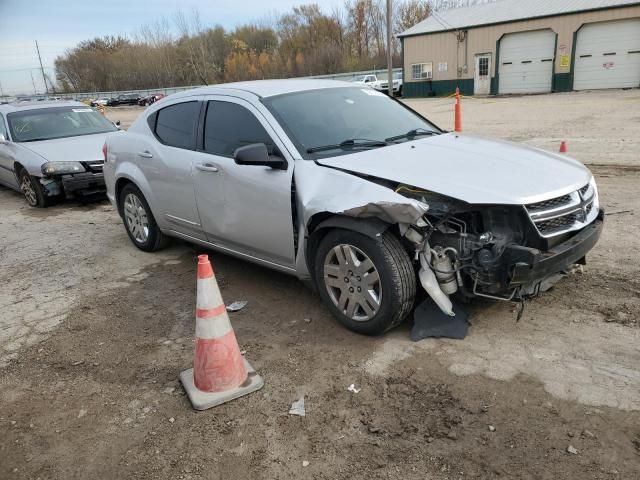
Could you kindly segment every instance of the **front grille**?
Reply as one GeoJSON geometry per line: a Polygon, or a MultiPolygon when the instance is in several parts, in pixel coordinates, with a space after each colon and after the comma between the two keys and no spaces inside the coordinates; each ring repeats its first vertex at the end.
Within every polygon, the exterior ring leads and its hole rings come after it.
{"type": "Polygon", "coordinates": [[[548,237],[573,230],[579,229],[593,219],[592,211],[597,200],[595,189],[591,189],[590,183],[578,190],[562,196],[547,200],[526,205],[525,207],[532,221],[537,229],[543,237],[548,237]]]}
{"type": "Polygon", "coordinates": [[[527,205],[527,209],[531,212],[543,211],[558,208],[567,205],[571,203],[571,196],[572,195],[568,194],[563,196],[548,200],[527,205]]]}
{"type": "Polygon", "coordinates": [[[584,197],[588,190],[590,185],[588,184],[587,184],[579,190],[581,196],[584,197]]]}
{"type": "Polygon", "coordinates": [[[559,217],[549,220],[537,222],[536,225],[539,231],[545,235],[552,235],[559,232],[566,230],[572,227],[578,219],[578,213],[572,213],[567,215],[559,217]]]}
{"type": "Polygon", "coordinates": [[[94,161],[83,162],[83,164],[88,172],[97,173],[103,172],[104,160],[96,160],[94,161]]]}

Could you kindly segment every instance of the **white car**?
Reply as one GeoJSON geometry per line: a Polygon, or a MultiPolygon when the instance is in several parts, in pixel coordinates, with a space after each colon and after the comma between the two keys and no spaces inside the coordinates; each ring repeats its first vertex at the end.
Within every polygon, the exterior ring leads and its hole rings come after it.
{"type": "Polygon", "coordinates": [[[90,105],[94,107],[99,106],[105,106],[109,104],[110,98],[104,97],[90,101],[90,105]]]}
{"type": "MultiPolygon", "coordinates": [[[[350,81],[353,83],[359,83],[370,87],[384,93],[388,93],[388,83],[386,74],[381,74],[380,76],[373,74],[369,74],[365,75],[360,75],[355,77],[350,81]]],[[[393,74],[393,90],[395,96],[402,96],[402,72],[397,72],[393,74]]]]}
{"type": "Polygon", "coordinates": [[[565,156],[518,144],[447,132],[396,100],[363,85],[338,81],[293,79],[255,81],[206,87],[174,94],[149,107],[124,133],[107,135],[104,172],[109,199],[117,208],[132,243],[143,251],[159,250],[171,236],[236,256],[310,281],[333,314],[348,328],[365,334],[379,334],[400,323],[412,310],[419,284],[445,315],[455,315],[451,295],[466,298],[481,297],[520,302],[541,292],[551,279],[574,263],[582,263],[600,236],[604,220],[593,175],[581,163],[565,156]]]}

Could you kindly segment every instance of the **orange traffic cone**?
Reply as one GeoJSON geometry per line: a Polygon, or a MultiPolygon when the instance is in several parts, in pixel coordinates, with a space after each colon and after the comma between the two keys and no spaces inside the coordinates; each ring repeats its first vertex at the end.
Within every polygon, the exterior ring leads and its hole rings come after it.
{"type": "Polygon", "coordinates": [[[462,124],[461,111],[460,94],[459,89],[457,86],[455,95],[456,99],[455,107],[454,114],[455,112],[454,123],[454,128],[455,132],[462,132],[462,124]]]}
{"type": "Polygon", "coordinates": [[[566,141],[561,141],[560,147],[559,150],[560,153],[565,153],[568,151],[566,141]]]}
{"type": "Polygon", "coordinates": [[[204,410],[258,390],[265,384],[262,379],[242,356],[214,275],[213,270],[207,255],[200,255],[198,259],[197,274],[197,298],[195,351],[193,368],[181,372],[180,379],[194,408],[198,410],[204,410]]]}

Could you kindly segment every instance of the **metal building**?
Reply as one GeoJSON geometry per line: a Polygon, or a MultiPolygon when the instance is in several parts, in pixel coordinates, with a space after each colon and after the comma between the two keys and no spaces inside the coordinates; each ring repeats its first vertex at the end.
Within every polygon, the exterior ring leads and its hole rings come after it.
{"type": "Polygon", "coordinates": [[[493,94],[555,92],[587,89],[640,87],[640,2],[628,0],[500,0],[496,2],[438,12],[399,35],[402,43],[403,61],[403,95],[408,96],[421,96],[449,94],[458,86],[463,93],[480,95],[493,94]]]}

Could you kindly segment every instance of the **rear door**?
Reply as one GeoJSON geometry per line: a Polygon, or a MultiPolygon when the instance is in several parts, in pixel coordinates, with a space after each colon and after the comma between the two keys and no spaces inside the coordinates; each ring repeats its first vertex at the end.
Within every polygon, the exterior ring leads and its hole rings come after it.
{"type": "Polygon", "coordinates": [[[254,143],[266,143],[272,151],[286,152],[284,146],[260,111],[250,103],[242,99],[228,96],[211,96],[207,99],[202,147],[195,164],[194,176],[199,214],[209,242],[269,263],[290,268],[294,266],[294,240],[292,206],[292,186],[293,160],[288,158],[288,170],[278,170],[263,166],[241,166],[234,163],[233,154],[238,147],[254,143]]]}
{"type": "Polygon", "coordinates": [[[153,202],[151,206],[155,216],[160,215],[164,225],[169,223],[171,230],[199,239],[205,239],[196,205],[193,181],[193,167],[196,147],[197,127],[202,104],[199,97],[180,98],[155,112],[147,119],[154,136],[141,136],[137,144],[137,163],[146,178],[153,195],[153,202]]]}

